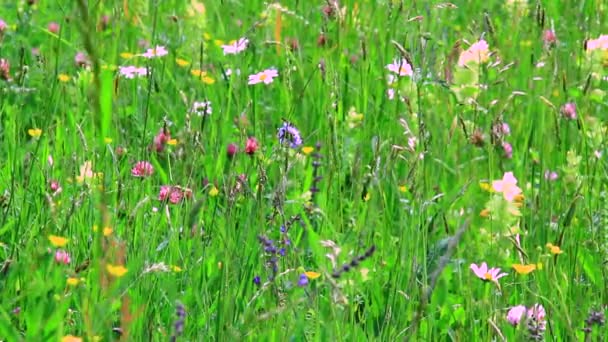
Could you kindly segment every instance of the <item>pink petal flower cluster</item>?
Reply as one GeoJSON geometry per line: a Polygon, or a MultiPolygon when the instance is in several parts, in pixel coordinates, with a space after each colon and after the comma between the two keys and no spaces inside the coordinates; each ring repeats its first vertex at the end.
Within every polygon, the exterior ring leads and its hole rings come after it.
{"type": "Polygon", "coordinates": [[[57,263],[58,263],[66,265],[70,263],[71,261],[71,259],[69,253],[63,250],[58,250],[55,252],[54,259],[57,263]]]}
{"type": "Polygon", "coordinates": [[[247,48],[249,41],[247,38],[241,38],[227,45],[222,45],[221,47],[223,50],[224,55],[231,54],[237,54],[243,51],[247,48]]]}
{"type": "Polygon", "coordinates": [[[586,50],[588,53],[594,50],[601,50],[608,49],[608,35],[601,35],[599,38],[595,39],[591,39],[586,42],[586,50]]]}
{"type": "Polygon", "coordinates": [[[149,48],[146,52],[141,55],[142,56],[149,59],[160,57],[164,56],[168,54],[168,50],[163,46],[158,46],[158,45],[153,48],[149,48]]]}
{"type": "Polygon", "coordinates": [[[527,309],[524,305],[519,305],[511,308],[507,313],[507,320],[511,325],[515,326],[519,325],[521,321],[525,316],[528,320],[532,320],[538,327],[543,332],[546,328],[546,312],[543,306],[538,303],[527,309]]]}
{"type": "Polygon", "coordinates": [[[505,199],[510,202],[514,200],[517,195],[521,194],[522,190],[517,186],[517,179],[514,177],[512,172],[506,172],[503,176],[503,180],[497,180],[492,182],[492,186],[495,191],[503,194],[505,199]]]}
{"type": "MultiPolygon", "coordinates": [[[[408,63],[406,59],[402,58],[401,60],[395,60],[390,64],[386,65],[386,68],[390,71],[400,76],[413,76],[413,71],[412,66],[408,63]]],[[[390,79],[389,82],[390,84],[390,79]]]]}
{"type": "Polygon", "coordinates": [[[278,71],[274,68],[270,68],[256,74],[250,75],[249,78],[248,85],[252,85],[260,83],[268,84],[272,83],[274,78],[279,76],[278,75],[278,71]]]}
{"type": "Polygon", "coordinates": [[[487,42],[482,39],[475,43],[470,46],[467,50],[463,51],[459,57],[458,64],[459,66],[463,67],[471,63],[480,64],[488,61],[489,57],[489,46],[487,42]]]}
{"type": "Polygon", "coordinates": [[[126,66],[120,66],[119,69],[119,74],[124,77],[130,79],[141,76],[146,76],[148,75],[148,71],[146,67],[126,66]]]}
{"type": "Polygon", "coordinates": [[[555,44],[557,42],[557,38],[555,33],[553,30],[549,29],[543,32],[543,42],[548,46],[555,44]]]}
{"type": "Polygon", "coordinates": [[[258,147],[258,142],[256,138],[254,137],[249,137],[246,142],[245,149],[245,153],[249,155],[252,155],[257,151],[258,147]]]}
{"type": "Polygon", "coordinates": [[[155,137],[153,141],[153,145],[152,148],[157,152],[161,152],[163,151],[166,144],[171,138],[169,130],[165,127],[162,127],[160,131],[155,137]]]}
{"type": "Polygon", "coordinates": [[[150,162],[146,161],[140,161],[135,164],[131,170],[131,172],[132,176],[137,177],[141,177],[143,178],[151,176],[154,172],[154,168],[152,164],[150,162]]]}
{"type": "Polygon", "coordinates": [[[561,107],[560,111],[563,116],[567,119],[574,120],[578,117],[577,116],[576,104],[572,102],[568,102],[561,107]]]}
{"type": "Polygon", "coordinates": [[[181,202],[185,198],[189,199],[192,195],[192,190],[188,188],[183,188],[179,186],[175,186],[163,185],[160,190],[158,199],[161,201],[169,200],[168,201],[173,204],[177,204],[181,202]]]}
{"type": "Polygon", "coordinates": [[[509,274],[506,273],[500,273],[501,269],[496,267],[492,268],[488,268],[487,262],[484,262],[479,266],[474,263],[470,265],[470,268],[477,277],[484,281],[489,281],[496,282],[501,278],[509,274]]]}

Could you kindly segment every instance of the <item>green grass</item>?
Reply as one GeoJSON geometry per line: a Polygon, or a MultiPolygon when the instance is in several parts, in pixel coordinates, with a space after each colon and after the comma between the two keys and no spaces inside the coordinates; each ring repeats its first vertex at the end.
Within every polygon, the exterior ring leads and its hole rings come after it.
{"type": "Polygon", "coordinates": [[[544,340],[602,340],[608,338],[605,327],[594,324],[590,333],[584,331],[591,312],[605,313],[608,302],[606,266],[608,254],[607,152],[605,146],[608,107],[607,50],[585,51],[584,42],[608,33],[608,6],[601,1],[534,2],[517,7],[498,0],[460,3],[341,0],[335,8],[332,1],[283,1],[281,5],[257,1],[79,1],[4,2],[0,7],[6,27],[0,35],[0,57],[11,64],[0,85],[0,339],[9,341],[68,340],[69,335],[93,340],[298,340],[529,340],[531,320],[513,326],[505,319],[511,306],[540,304],[546,309],[544,340]],[[461,52],[483,37],[491,52],[487,62],[457,65],[461,52]],[[511,201],[490,188],[508,172],[512,171],[524,196],[511,201]],[[304,144],[295,148],[280,143],[276,133],[286,120],[300,130],[304,144]],[[405,57],[414,70],[389,87],[387,64],[405,57]],[[495,282],[480,280],[469,267],[484,262],[509,274],[495,282]],[[272,67],[280,74],[269,84],[248,85],[248,76],[272,67]],[[238,54],[225,56],[220,45],[243,37],[249,39],[248,48],[238,54]],[[155,167],[152,177],[132,177],[131,170],[137,161],[148,161],[155,167]],[[148,67],[149,74],[131,79],[119,75],[118,66],[148,67]],[[185,196],[176,204],[158,198],[165,184],[185,196]],[[190,111],[194,101],[211,101],[212,115],[198,116],[190,111]],[[141,56],[148,47],[165,46],[169,54],[151,60],[141,56]],[[157,152],[153,140],[165,129],[171,139],[157,152]],[[562,108],[567,102],[576,103],[576,120],[568,119],[562,108]],[[244,152],[249,136],[260,144],[252,156],[244,152]],[[512,264],[535,265],[531,274],[518,274],[512,264]],[[553,28],[558,42],[546,45],[542,33],[553,28]],[[491,133],[503,121],[511,127],[508,136],[491,133]],[[74,55],[81,52],[88,56],[88,67],[77,66],[74,55]],[[67,265],[54,259],[59,249],[70,253],[67,265]],[[49,236],[68,238],[66,246],[55,246],[49,236]],[[502,142],[512,145],[512,158],[506,158],[502,142]],[[229,143],[239,147],[234,157],[227,153],[229,143]],[[556,171],[557,180],[546,179],[545,171],[556,171]],[[48,31],[50,21],[61,25],[57,32],[48,31]],[[562,253],[553,255],[547,243],[558,246],[562,253]],[[386,94],[390,87],[397,93],[392,101],[386,94]],[[59,193],[50,188],[52,181],[62,187],[59,193]],[[329,254],[341,250],[333,265],[329,254]],[[185,310],[184,321],[176,311],[185,310]],[[334,241],[334,249],[322,245],[334,241]]]}

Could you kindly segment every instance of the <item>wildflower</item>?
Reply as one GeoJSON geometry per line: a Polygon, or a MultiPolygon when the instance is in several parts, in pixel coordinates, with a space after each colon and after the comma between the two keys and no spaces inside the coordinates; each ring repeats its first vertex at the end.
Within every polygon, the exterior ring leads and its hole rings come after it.
{"type": "Polygon", "coordinates": [[[509,274],[506,273],[500,273],[501,268],[494,268],[488,269],[487,263],[483,262],[480,266],[473,264],[470,265],[470,268],[474,273],[477,277],[484,281],[489,281],[496,282],[501,278],[509,274]]]}
{"type": "Polygon", "coordinates": [[[544,178],[547,180],[552,181],[554,181],[558,179],[558,174],[554,171],[546,170],[544,174],[544,178]]]}
{"type": "Polygon", "coordinates": [[[120,57],[124,59],[130,59],[134,57],[135,55],[129,52],[123,52],[119,54],[120,57]]]}
{"type": "Polygon", "coordinates": [[[54,34],[58,34],[60,29],[60,28],[59,24],[55,22],[50,22],[47,27],[48,31],[54,34]]]}
{"type": "Polygon", "coordinates": [[[308,272],[304,272],[307,278],[313,280],[318,278],[322,275],[320,273],[311,271],[306,271],[308,272]]]}
{"type": "Polygon", "coordinates": [[[495,124],[494,124],[492,128],[492,133],[497,139],[501,139],[506,136],[510,135],[511,132],[510,127],[507,123],[503,122],[499,122],[495,124]]]}
{"type": "Polygon", "coordinates": [[[537,266],[534,264],[523,265],[521,264],[513,264],[512,267],[517,273],[522,275],[526,275],[530,273],[535,270],[536,270],[537,266]]]}
{"type": "Polygon", "coordinates": [[[81,342],[84,340],[81,338],[76,336],[70,335],[65,335],[61,340],[61,342],[81,342]]]}
{"type": "MultiPolygon", "coordinates": [[[[111,227],[107,226],[106,225],[103,229],[103,235],[106,237],[110,236],[113,232],[113,230],[111,227]]],[[[98,230],[98,226],[94,224],[92,228],[93,232],[97,232],[98,230]]]]}
{"type": "Polygon", "coordinates": [[[156,47],[147,49],[147,51],[140,56],[150,59],[164,56],[168,54],[168,50],[163,46],[159,46],[157,45],[156,47]]]}
{"type": "Polygon", "coordinates": [[[543,41],[545,45],[549,46],[554,45],[557,41],[556,35],[554,31],[550,29],[543,31],[543,41]]]}
{"type": "Polygon", "coordinates": [[[219,193],[219,189],[216,187],[214,186],[213,185],[209,191],[209,196],[214,197],[218,195],[219,193]]]}
{"type": "Polygon", "coordinates": [[[212,113],[211,101],[201,101],[199,102],[194,102],[191,109],[191,112],[194,113],[199,116],[207,115],[211,115],[212,113]]]}
{"type": "Polygon", "coordinates": [[[256,275],[253,279],[253,283],[258,286],[261,284],[261,280],[260,276],[256,275]]]}
{"type": "Polygon", "coordinates": [[[55,251],[54,260],[58,263],[68,265],[71,261],[71,259],[69,253],[64,250],[60,250],[62,249],[55,251]]]}
{"type": "Polygon", "coordinates": [[[545,319],[546,317],[546,313],[544,307],[540,304],[536,304],[528,309],[527,312],[528,324],[528,328],[531,333],[542,334],[546,327],[546,323],[545,319]]]}
{"type": "Polygon", "coordinates": [[[300,274],[298,282],[298,286],[303,287],[304,287],[309,284],[308,278],[305,273],[301,273],[303,274],[300,274]]]}
{"type": "Polygon", "coordinates": [[[169,200],[168,201],[173,204],[177,204],[185,198],[191,197],[192,191],[189,189],[183,189],[178,186],[173,186],[163,185],[160,190],[158,199],[161,201],[169,200]]]}
{"type": "Polygon", "coordinates": [[[249,137],[246,142],[245,149],[245,153],[249,155],[252,155],[257,151],[258,147],[258,142],[256,138],[254,137],[249,137]]]}
{"type": "Polygon", "coordinates": [[[66,246],[69,240],[66,238],[58,236],[53,235],[49,235],[48,238],[52,246],[60,248],[66,246]]]}
{"type": "Polygon", "coordinates": [[[10,73],[10,64],[8,60],[3,58],[0,58],[0,79],[2,79],[6,81],[10,81],[12,79],[10,73]]]}
{"type": "Polygon", "coordinates": [[[89,59],[88,56],[81,52],[77,52],[74,58],[75,63],[77,67],[88,67],[92,64],[91,63],[89,59]]]}
{"type": "Polygon", "coordinates": [[[306,147],[302,147],[302,153],[305,153],[303,154],[308,155],[314,151],[314,147],[310,146],[304,146],[306,147]]]}
{"type": "Polygon", "coordinates": [[[467,50],[463,51],[459,57],[458,64],[459,66],[463,67],[471,63],[483,63],[489,60],[489,47],[486,41],[482,39],[475,43],[470,46],[467,50]]]}
{"type": "Polygon", "coordinates": [[[240,38],[238,41],[234,41],[227,45],[220,45],[223,50],[224,55],[231,54],[237,54],[243,51],[247,48],[249,41],[247,38],[240,38]]]}
{"type": "Polygon", "coordinates": [[[554,245],[551,243],[547,243],[546,246],[549,250],[551,254],[555,255],[562,254],[563,252],[559,246],[554,245]]]}
{"type": "Polygon", "coordinates": [[[387,96],[389,100],[393,100],[395,96],[395,89],[391,88],[390,87],[387,91],[387,96]]]}
{"type": "Polygon", "coordinates": [[[28,135],[29,135],[34,138],[39,138],[41,136],[42,132],[42,130],[37,128],[32,128],[34,129],[28,129],[28,135]]]}
{"type": "Polygon", "coordinates": [[[71,286],[75,286],[79,284],[80,283],[80,279],[73,277],[68,277],[66,281],[67,285],[71,286]]]}
{"type": "Polygon", "coordinates": [[[124,77],[128,79],[132,79],[136,77],[137,76],[144,76],[148,75],[148,71],[146,67],[126,66],[119,66],[119,74],[124,77]]]}
{"type": "Polygon", "coordinates": [[[202,81],[206,84],[211,84],[215,83],[215,81],[212,77],[208,76],[207,72],[206,71],[202,71],[198,69],[193,69],[192,71],[191,69],[191,74],[196,77],[202,81]]]}
{"type": "Polygon", "coordinates": [[[511,325],[516,326],[518,325],[527,309],[524,305],[520,305],[513,307],[508,311],[507,316],[507,320],[511,325]]]}
{"type": "Polygon", "coordinates": [[[92,170],[92,165],[91,161],[86,161],[82,164],[80,168],[80,174],[76,177],[77,183],[81,184],[86,181],[91,180],[96,177],[99,177],[103,174],[99,173],[94,173],[92,170]]]}
{"type": "Polygon", "coordinates": [[[257,84],[263,82],[264,84],[268,84],[272,83],[274,78],[279,76],[278,75],[278,71],[276,69],[270,68],[256,74],[250,75],[249,78],[248,84],[251,85],[257,84]]]}
{"type": "Polygon", "coordinates": [[[185,67],[189,65],[190,63],[186,60],[180,58],[176,58],[176,60],[175,60],[177,65],[181,67],[185,67]]]}
{"type": "Polygon", "coordinates": [[[236,144],[230,143],[227,147],[227,154],[229,158],[233,158],[237,153],[238,152],[238,148],[236,144]]]}
{"type": "Polygon", "coordinates": [[[171,338],[171,341],[177,341],[177,338],[183,334],[185,323],[186,315],[186,311],[184,305],[180,303],[177,303],[176,308],[176,319],[173,325],[174,325],[174,333],[171,338]]]}
{"type": "Polygon", "coordinates": [[[171,139],[169,131],[164,126],[155,137],[153,142],[153,146],[156,152],[162,152],[164,149],[165,144],[171,139]]]}
{"type": "Polygon", "coordinates": [[[505,199],[510,202],[514,200],[515,196],[520,194],[522,192],[520,188],[516,185],[518,180],[514,177],[512,172],[506,172],[503,176],[502,180],[493,181],[492,184],[494,191],[502,193],[505,199]]]}
{"type": "Polygon", "coordinates": [[[595,39],[591,39],[586,42],[586,50],[588,53],[594,50],[601,50],[608,49],[608,35],[601,35],[599,38],[595,39]]]}
{"type": "Polygon", "coordinates": [[[577,118],[577,114],[576,107],[575,103],[570,102],[565,104],[561,107],[561,114],[567,119],[574,120],[577,118]]]}
{"type": "Polygon", "coordinates": [[[60,74],[59,73],[58,78],[59,81],[64,83],[69,81],[70,80],[70,76],[65,74],[60,74]]]}
{"type": "Polygon", "coordinates": [[[302,140],[298,129],[290,123],[285,121],[282,126],[278,130],[278,134],[277,134],[280,144],[288,143],[291,148],[296,148],[302,144],[302,140]]]}
{"type": "Polygon", "coordinates": [[[137,177],[147,177],[151,176],[154,172],[154,168],[150,162],[146,161],[138,161],[131,170],[131,172],[132,176],[137,177]]]}
{"type": "Polygon", "coordinates": [[[0,38],[6,30],[8,26],[4,20],[0,19],[0,38]]]}
{"type": "Polygon", "coordinates": [[[107,264],[106,267],[107,272],[111,275],[117,278],[123,277],[128,271],[124,266],[120,265],[115,265],[107,264]]]}
{"type": "Polygon", "coordinates": [[[395,73],[400,76],[413,76],[413,70],[411,66],[407,61],[406,59],[402,59],[400,60],[394,60],[393,63],[386,65],[386,68],[390,71],[395,73]]]}
{"type": "Polygon", "coordinates": [[[49,188],[50,192],[54,195],[61,193],[62,189],[58,181],[54,180],[51,180],[49,183],[49,188]]]}
{"type": "Polygon", "coordinates": [[[507,142],[503,142],[501,146],[502,146],[504,152],[504,156],[508,159],[511,159],[512,157],[513,152],[513,148],[511,144],[507,142]]]}

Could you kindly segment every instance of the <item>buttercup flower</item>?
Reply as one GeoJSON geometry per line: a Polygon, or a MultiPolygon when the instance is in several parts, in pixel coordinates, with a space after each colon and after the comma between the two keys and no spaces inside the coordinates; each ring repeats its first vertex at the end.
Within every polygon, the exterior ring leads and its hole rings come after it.
{"type": "Polygon", "coordinates": [[[154,168],[152,164],[147,161],[138,161],[131,170],[131,174],[135,177],[147,177],[151,176],[154,172],[154,168]]]}
{"type": "Polygon", "coordinates": [[[470,268],[474,273],[477,277],[484,281],[488,281],[497,282],[501,278],[509,274],[506,273],[500,273],[501,268],[492,268],[488,269],[488,265],[484,262],[480,266],[473,264],[470,265],[470,268]]]}
{"type": "Polygon", "coordinates": [[[470,63],[483,63],[489,60],[489,46],[486,41],[482,39],[477,42],[473,44],[466,50],[462,52],[459,58],[458,63],[459,66],[463,67],[470,63]]]}
{"type": "Polygon", "coordinates": [[[157,45],[156,47],[148,49],[147,50],[146,52],[142,54],[142,56],[149,59],[164,56],[168,54],[168,50],[163,46],[159,46],[157,45]]]}
{"type": "Polygon", "coordinates": [[[247,48],[249,41],[247,38],[240,38],[238,41],[234,41],[227,45],[220,45],[223,50],[224,55],[231,54],[237,54],[243,51],[247,48]]]}
{"type": "MultiPolygon", "coordinates": [[[[413,70],[411,66],[407,61],[406,59],[402,59],[400,60],[394,60],[393,63],[387,65],[386,68],[390,71],[395,73],[400,76],[410,76],[410,78],[413,74],[413,70]]],[[[390,81],[389,79],[389,83],[390,85],[390,81]]]]}
{"type": "Polygon", "coordinates": [[[492,184],[494,191],[498,192],[503,193],[504,198],[508,201],[513,201],[517,195],[521,194],[521,189],[516,185],[518,180],[514,177],[512,172],[506,172],[503,176],[502,180],[493,181],[492,184]]]}
{"type": "Polygon", "coordinates": [[[526,312],[527,308],[523,305],[520,305],[513,307],[508,311],[507,316],[507,320],[511,325],[516,326],[519,324],[523,316],[526,312]]]}
{"type": "Polygon", "coordinates": [[[248,85],[252,85],[260,83],[268,84],[272,83],[274,78],[279,76],[278,75],[278,71],[276,69],[270,68],[256,74],[250,75],[249,78],[248,85]]]}

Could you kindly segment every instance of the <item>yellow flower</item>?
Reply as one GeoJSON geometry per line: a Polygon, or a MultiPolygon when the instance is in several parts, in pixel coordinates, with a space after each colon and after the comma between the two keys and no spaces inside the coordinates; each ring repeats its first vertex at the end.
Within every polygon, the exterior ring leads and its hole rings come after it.
{"type": "Polygon", "coordinates": [[[191,72],[192,75],[195,76],[203,76],[207,74],[206,71],[202,71],[199,69],[192,69],[191,72]]]}
{"type": "Polygon", "coordinates": [[[490,213],[490,210],[486,208],[481,211],[479,215],[481,215],[479,216],[485,218],[489,217],[490,213]]]}
{"type": "MultiPolygon", "coordinates": [[[[113,229],[111,227],[107,226],[106,225],[103,229],[103,235],[106,237],[110,236],[113,232],[113,229]]],[[[93,225],[93,231],[96,232],[98,231],[98,227],[97,225],[93,225]]]]}
{"type": "Polygon", "coordinates": [[[534,264],[523,265],[521,264],[513,264],[512,267],[518,274],[526,275],[537,269],[537,266],[534,264]]]}
{"type": "Polygon", "coordinates": [[[42,130],[37,128],[32,128],[34,129],[28,129],[28,133],[31,137],[38,138],[41,136],[42,132],[42,130]]]}
{"type": "Polygon", "coordinates": [[[76,336],[70,335],[65,335],[61,340],[61,342],[81,342],[84,340],[81,338],[76,336]]]}
{"type": "Polygon", "coordinates": [[[71,286],[75,286],[79,284],[80,280],[80,279],[73,277],[69,277],[67,280],[67,284],[71,286]]]}
{"type": "Polygon", "coordinates": [[[185,67],[189,65],[190,64],[189,62],[185,60],[180,58],[176,58],[176,60],[175,60],[177,65],[181,67],[185,67]]]}
{"type": "Polygon", "coordinates": [[[113,71],[117,69],[118,68],[114,65],[103,65],[102,64],[101,69],[105,70],[109,70],[113,71]]]}
{"type": "Polygon", "coordinates": [[[172,268],[172,270],[177,273],[177,272],[181,272],[182,270],[182,268],[178,266],[174,265],[170,267],[172,268]]]}
{"type": "Polygon", "coordinates": [[[61,82],[68,82],[70,80],[70,76],[69,76],[65,74],[59,74],[58,76],[58,80],[61,82]]]}
{"type": "Polygon", "coordinates": [[[363,199],[367,202],[368,201],[371,199],[371,194],[368,192],[367,192],[364,197],[363,199]]]}
{"type": "Polygon", "coordinates": [[[309,155],[313,150],[314,152],[314,148],[309,146],[304,146],[306,147],[302,147],[302,151],[305,155],[309,155]]]}
{"type": "Polygon", "coordinates": [[[110,275],[111,275],[118,278],[122,277],[129,271],[124,266],[120,265],[116,265],[106,264],[106,269],[110,275]]]}
{"type": "Polygon", "coordinates": [[[480,182],[479,184],[481,189],[488,192],[493,192],[492,186],[487,182],[480,182]]]}
{"type": "Polygon", "coordinates": [[[218,195],[219,194],[219,190],[214,186],[213,185],[209,191],[209,196],[214,197],[218,195]]]}
{"type": "Polygon", "coordinates": [[[321,275],[320,273],[311,271],[306,271],[308,272],[304,272],[304,273],[308,279],[316,279],[320,277],[321,275]]]}
{"type": "Polygon", "coordinates": [[[113,139],[109,137],[105,137],[104,139],[104,143],[108,144],[112,143],[113,139]]]}
{"type": "Polygon", "coordinates": [[[167,144],[173,146],[177,145],[178,144],[178,140],[176,139],[171,139],[167,141],[167,144]]]}
{"type": "Polygon", "coordinates": [[[399,187],[399,191],[404,193],[407,192],[407,188],[406,185],[402,185],[400,186],[399,187]]]}
{"type": "Polygon", "coordinates": [[[563,252],[559,246],[556,246],[550,243],[547,243],[546,246],[549,250],[551,254],[555,255],[562,254],[563,252]]]}
{"type": "Polygon", "coordinates": [[[203,76],[201,80],[203,81],[203,83],[207,84],[211,85],[209,84],[214,84],[215,82],[216,81],[212,78],[208,76],[203,76]]]}
{"type": "Polygon", "coordinates": [[[53,235],[49,235],[48,238],[50,242],[53,246],[58,248],[65,247],[67,244],[69,240],[66,238],[58,236],[53,235]]]}
{"type": "Polygon", "coordinates": [[[203,38],[208,41],[209,40],[211,39],[211,35],[209,33],[205,32],[203,34],[203,38]]]}
{"type": "Polygon", "coordinates": [[[219,39],[215,39],[217,40],[214,40],[214,44],[218,46],[224,45],[224,41],[219,39]]]}
{"type": "Polygon", "coordinates": [[[121,54],[120,52],[120,57],[124,59],[129,59],[134,57],[134,54],[127,52],[122,52],[121,54]]]}

